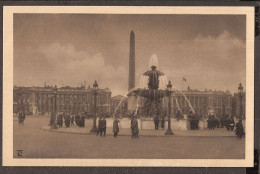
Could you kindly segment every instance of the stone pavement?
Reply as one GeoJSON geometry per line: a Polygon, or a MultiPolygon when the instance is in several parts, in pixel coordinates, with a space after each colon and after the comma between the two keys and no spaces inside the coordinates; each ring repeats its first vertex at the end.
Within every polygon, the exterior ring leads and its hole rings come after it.
{"type": "MultiPolygon", "coordinates": [[[[236,132],[228,131],[224,128],[217,128],[213,130],[173,130],[174,136],[196,137],[234,137],[236,132]]],[[[88,134],[91,135],[90,131],[92,127],[87,127],[81,128],[77,126],[74,126],[67,128],[64,127],[56,129],[51,129],[51,127],[47,126],[41,128],[44,130],[65,133],[88,134]]],[[[147,130],[149,129],[141,130],[140,128],[139,132],[139,136],[148,136],[152,137],[165,136],[166,129],[162,130],[147,130]]],[[[131,130],[130,128],[126,129],[120,129],[118,136],[130,136],[131,134],[131,130]]],[[[109,137],[113,135],[112,128],[107,128],[106,133],[109,137]]]]}

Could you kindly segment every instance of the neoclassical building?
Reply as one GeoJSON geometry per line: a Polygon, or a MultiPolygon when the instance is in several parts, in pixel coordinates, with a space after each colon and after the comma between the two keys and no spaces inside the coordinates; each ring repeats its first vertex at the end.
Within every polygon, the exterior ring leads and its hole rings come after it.
{"type": "MultiPolygon", "coordinates": [[[[27,114],[46,114],[50,113],[54,106],[54,94],[55,92],[54,87],[49,86],[41,87],[20,87],[14,86],[13,93],[13,112],[18,113],[19,111],[23,111],[27,114]]],[[[85,88],[84,86],[78,87],[71,87],[65,86],[67,87],[62,87],[57,89],[56,98],[57,112],[66,112],[71,114],[75,114],[79,113],[86,112],[93,115],[94,109],[94,91],[92,87],[85,88]]],[[[97,113],[110,113],[111,107],[111,91],[107,88],[103,89],[97,89],[97,98],[96,103],[97,113]]]]}
{"type": "MultiPolygon", "coordinates": [[[[209,90],[201,91],[188,89],[184,91],[173,91],[171,98],[171,115],[175,115],[179,109],[181,113],[187,115],[190,111],[194,110],[193,112],[199,114],[197,115],[205,116],[210,114],[219,117],[225,115],[231,118],[232,114],[232,96],[229,91],[223,92],[225,91],[215,91],[209,90]]],[[[132,95],[127,97],[129,98],[128,105],[128,110],[133,111],[137,109],[142,114],[142,110],[146,103],[148,99],[143,97],[134,96],[136,94],[130,94],[132,95]]],[[[161,102],[163,110],[168,111],[169,97],[163,97],[161,102]]]]}

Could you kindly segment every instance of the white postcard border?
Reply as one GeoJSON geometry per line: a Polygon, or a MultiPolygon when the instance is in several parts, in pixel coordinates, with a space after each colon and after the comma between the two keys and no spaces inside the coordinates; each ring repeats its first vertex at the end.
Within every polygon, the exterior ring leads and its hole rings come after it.
{"type": "Polygon", "coordinates": [[[3,12],[3,147],[3,165],[6,166],[161,166],[204,167],[248,167],[253,166],[254,132],[254,7],[205,7],[207,6],[178,7],[160,6],[162,7],[150,6],[118,6],[114,7],[110,6],[4,6],[3,12]],[[207,14],[240,15],[246,15],[246,116],[246,130],[245,159],[233,159],[229,160],[225,159],[44,159],[34,158],[36,159],[13,158],[13,13],[70,13],[101,14],[207,14]]]}

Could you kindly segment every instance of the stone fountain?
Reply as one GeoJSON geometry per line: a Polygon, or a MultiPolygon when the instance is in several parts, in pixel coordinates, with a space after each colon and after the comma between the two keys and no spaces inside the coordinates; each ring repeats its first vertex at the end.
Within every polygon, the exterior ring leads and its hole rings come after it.
{"type": "Polygon", "coordinates": [[[160,78],[166,75],[165,74],[157,69],[158,63],[157,58],[156,56],[152,56],[150,60],[150,65],[151,70],[146,71],[143,75],[142,78],[148,80],[145,80],[147,87],[134,89],[130,90],[128,94],[128,109],[130,112],[134,112],[138,114],[139,116],[149,118],[159,114],[159,115],[164,113],[164,110],[162,104],[163,104],[162,99],[167,96],[167,94],[165,90],[159,89],[160,80],[166,82],[165,78],[160,78]]]}

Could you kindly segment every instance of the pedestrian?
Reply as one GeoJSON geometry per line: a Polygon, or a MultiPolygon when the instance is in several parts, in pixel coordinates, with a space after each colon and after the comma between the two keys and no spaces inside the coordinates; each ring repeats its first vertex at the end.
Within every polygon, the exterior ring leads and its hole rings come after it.
{"type": "Polygon", "coordinates": [[[241,139],[244,133],[244,129],[242,124],[242,120],[240,119],[238,123],[236,125],[236,130],[235,131],[237,136],[241,139]]]}
{"type": "Polygon", "coordinates": [[[22,112],[19,112],[18,119],[19,126],[22,122],[22,112]]]}
{"type": "Polygon", "coordinates": [[[67,114],[65,116],[65,125],[67,129],[70,125],[70,116],[71,115],[67,114]]]}
{"type": "Polygon", "coordinates": [[[59,114],[57,120],[58,127],[62,127],[63,125],[63,118],[62,114],[59,114]]]}
{"type": "Polygon", "coordinates": [[[22,125],[24,125],[25,115],[24,111],[22,114],[22,125]]]}
{"type": "Polygon", "coordinates": [[[103,132],[104,138],[106,135],[106,118],[104,117],[102,121],[102,125],[101,123],[102,127],[102,128],[101,137],[103,132]]]}
{"type": "Polygon", "coordinates": [[[208,117],[207,122],[207,126],[210,131],[210,117],[208,117]]]}
{"type": "Polygon", "coordinates": [[[117,137],[119,130],[119,124],[118,126],[119,121],[116,116],[113,122],[113,127],[114,137],[117,137]]]}
{"type": "Polygon", "coordinates": [[[77,126],[80,126],[80,116],[77,114],[75,117],[75,122],[77,126]]]}
{"type": "Polygon", "coordinates": [[[81,127],[85,127],[85,117],[82,113],[81,118],[81,127]]]}
{"type": "Polygon", "coordinates": [[[131,128],[132,134],[132,138],[139,138],[139,134],[138,136],[139,133],[138,122],[134,116],[131,122],[131,128]]]}
{"type": "Polygon", "coordinates": [[[164,129],[165,125],[164,127],[165,123],[165,119],[164,116],[162,116],[161,121],[161,128],[164,129]]]}
{"type": "Polygon", "coordinates": [[[72,114],[71,118],[70,122],[71,121],[70,125],[71,123],[71,126],[74,126],[74,122],[75,116],[73,115],[72,114]]]}
{"type": "Polygon", "coordinates": [[[234,129],[235,123],[233,117],[230,122],[230,128],[232,132],[234,129]]]}
{"type": "Polygon", "coordinates": [[[228,118],[226,122],[226,128],[229,132],[230,129],[230,126],[231,120],[228,118]]]}
{"type": "Polygon", "coordinates": [[[199,117],[197,113],[195,116],[195,120],[194,123],[195,125],[194,127],[197,131],[199,128],[199,117]]]}
{"type": "Polygon", "coordinates": [[[157,115],[155,116],[154,117],[155,130],[158,130],[159,121],[159,117],[157,115]]]}
{"type": "Polygon", "coordinates": [[[100,134],[102,137],[102,120],[100,116],[98,122],[98,127],[96,135],[100,134]]]}

